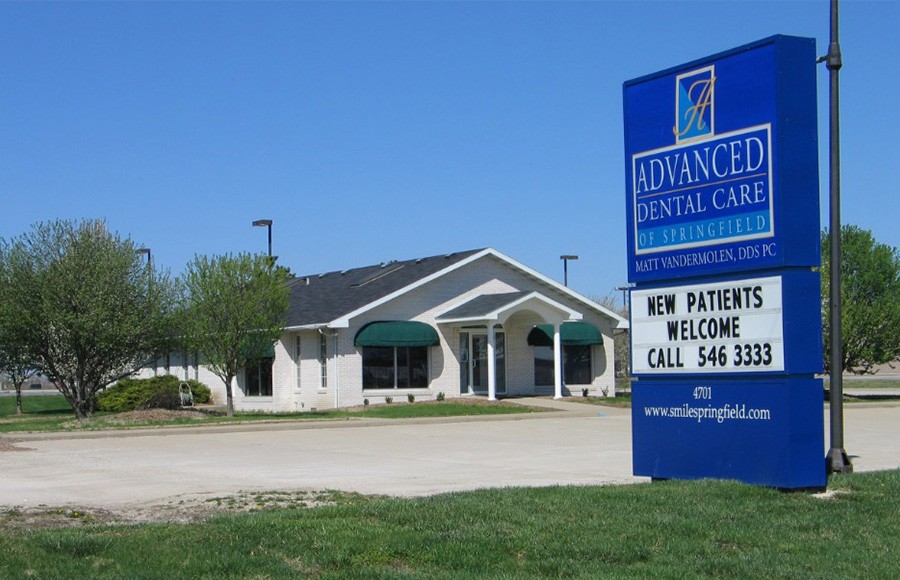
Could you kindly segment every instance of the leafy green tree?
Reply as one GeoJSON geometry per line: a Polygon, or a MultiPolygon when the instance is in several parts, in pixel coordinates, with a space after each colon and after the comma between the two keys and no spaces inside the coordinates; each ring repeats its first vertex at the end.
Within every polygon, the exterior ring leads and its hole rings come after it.
{"type": "Polygon", "coordinates": [[[50,378],[72,406],[75,416],[80,420],[93,413],[96,394],[107,385],[134,372],[161,352],[165,352],[176,331],[177,287],[166,274],[155,272],[136,252],[133,242],[109,231],[102,220],[58,221],[33,226],[32,230],[6,245],[5,260],[5,300],[9,301],[17,319],[16,327],[23,330],[17,336],[26,358],[50,378]]]}
{"type": "Polygon", "coordinates": [[[16,414],[22,414],[22,403],[21,388],[25,381],[36,374],[38,370],[37,365],[30,358],[23,335],[31,330],[21,326],[22,316],[17,308],[18,304],[11,292],[10,268],[8,266],[10,251],[9,245],[4,241],[0,241],[0,371],[7,376],[15,389],[16,399],[16,414]]]}
{"type": "MultiPolygon", "coordinates": [[[[843,359],[840,363],[842,370],[859,374],[871,373],[874,366],[896,360],[900,355],[900,256],[897,249],[877,242],[870,231],[851,225],[844,225],[841,230],[841,282],[843,359]]],[[[830,305],[830,233],[823,230],[821,237],[823,304],[823,321],[826,371],[831,369],[830,350],[831,332],[829,319],[830,305]]]]}
{"type": "Polygon", "coordinates": [[[185,309],[184,341],[188,347],[201,353],[205,365],[225,383],[228,416],[234,415],[232,382],[247,362],[263,359],[274,343],[283,333],[289,301],[288,274],[286,269],[277,267],[267,256],[240,254],[212,257],[198,256],[189,264],[185,280],[187,295],[185,309]]]}

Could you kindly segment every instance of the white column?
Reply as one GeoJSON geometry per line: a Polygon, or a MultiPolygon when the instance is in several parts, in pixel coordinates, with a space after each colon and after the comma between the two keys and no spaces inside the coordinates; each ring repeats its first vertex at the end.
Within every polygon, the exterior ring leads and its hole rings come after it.
{"type": "Polygon", "coordinates": [[[496,339],[493,321],[488,321],[487,326],[487,363],[488,385],[488,399],[492,401],[497,400],[496,393],[495,345],[496,339]]]}
{"type": "Polygon", "coordinates": [[[560,323],[554,322],[553,327],[554,373],[554,399],[560,399],[563,397],[562,392],[562,360],[560,328],[560,323]]]}

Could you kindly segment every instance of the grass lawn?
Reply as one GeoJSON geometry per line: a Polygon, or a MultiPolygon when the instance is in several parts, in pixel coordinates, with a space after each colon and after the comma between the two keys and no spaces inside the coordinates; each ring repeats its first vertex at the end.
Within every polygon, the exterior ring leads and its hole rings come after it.
{"type": "MultiPolygon", "coordinates": [[[[58,394],[46,395],[23,395],[22,400],[23,413],[31,415],[38,415],[55,414],[61,412],[73,413],[71,407],[66,401],[63,396],[58,394]]],[[[15,411],[15,397],[14,392],[7,395],[0,396],[0,418],[9,415],[14,415],[15,411]]]]}
{"type": "MultiPolygon", "coordinates": [[[[880,389],[885,388],[900,389],[900,378],[867,378],[869,379],[844,377],[842,381],[842,385],[844,389],[880,389]]],[[[830,382],[827,376],[824,381],[825,387],[827,389],[830,382]]]]}
{"type": "Polygon", "coordinates": [[[629,391],[628,393],[620,393],[613,397],[597,397],[593,396],[583,397],[573,397],[569,400],[573,402],[616,407],[622,407],[631,408],[631,395],[629,391]]]}
{"type": "Polygon", "coordinates": [[[344,410],[298,413],[237,412],[233,418],[218,415],[175,412],[163,418],[152,418],[130,417],[124,422],[119,414],[109,413],[97,413],[89,419],[80,423],[75,420],[70,406],[61,395],[23,396],[23,415],[16,416],[14,397],[0,397],[0,433],[39,431],[66,431],[139,428],[162,426],[219,424],[255,421],[290,421],[332,419],[347,419],[359,417],[384,418],[406,418],[528,413],[540,410],[509,403],[498,402],[490,403],[482,399],[468,400],[449,400],[441,402],[396,403],[389,405],[368,406],[350,410],[344,410]]]}
{"type": "MultiPolygon", "coordinates": [[[[830,499],[802,493],[786,493],[729,482],[670,482],[624,486],[489,490],[416,499],[371,499],[354,496],[329,507],[282,509],[216,517],[200,524],[90,525],[90,517],[73,518],[72,528],[17,531],[0,535],[0,578],[82,578],[494,578],[599,577],[894,578],[900,566],[900,471],[835,476],[830,499]]],[[[0,529],[15,521],[15,511],[0,516],[0,529]]]]}

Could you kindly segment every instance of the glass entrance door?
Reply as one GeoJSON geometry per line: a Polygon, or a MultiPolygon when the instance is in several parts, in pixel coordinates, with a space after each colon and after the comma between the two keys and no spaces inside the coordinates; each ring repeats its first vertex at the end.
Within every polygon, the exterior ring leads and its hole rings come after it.
{"type": "Polygon", "coordinates": [[[476,394],[487,394],[488,384],[487,335],[474,334],[471,336],[470,359],[470,383],[472,392],[476,394]]]}
{"type": "MultiPolygon", "coordinates": [[[[461,361],[461,365],[467,363],[467,371],[461,377],[464,381],[460,392],[484,395],[488,395],[488,344],[486,331],[485,333],[461,333],[461,344],[465,339],[468,355],[465,361],[461,361]],[[464,340],[463,335],[468,335],[464,340]]],[[[503,332],[495,332],[495,359],[496,389],[498,394],[506,394],[505,343],[505,336],[503,332]]]]}

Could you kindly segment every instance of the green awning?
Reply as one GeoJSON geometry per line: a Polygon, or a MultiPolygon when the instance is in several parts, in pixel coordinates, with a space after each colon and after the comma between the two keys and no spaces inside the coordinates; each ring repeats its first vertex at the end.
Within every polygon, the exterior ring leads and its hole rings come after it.
{"type": "MultiPolygon", "coordinates": [[[[602,336],[599,330],[594,326],[588,323],[582,322],[563,322],[560,328],[561,341],[563,345],[598,345],[603,344],[602,336]]],[[[548,324],[536,326],[531,330],[527,338],[528,344],[532,346],[553,346],[553,326],[548,324]]]]}
{"type": "MultiPolygon", "coordinates": [[[[267,346],[263,351],[262,354],[257,360],[271,359],[275,359],[275,348],[274,344],[267,346]]],[[[245,345],[240,349],[244,354],[242,355],[244,359],[251,360],[251,357],[247,356],[250,349],[245,345]]]]}
{"type": "Polygon", "coordinates": [[[436,330],[427,324],[413,321],[383,321],[366,324],[355,336],[354,346],[373,347],[434,346],[439,344],[439,338],[436,330]]]}

